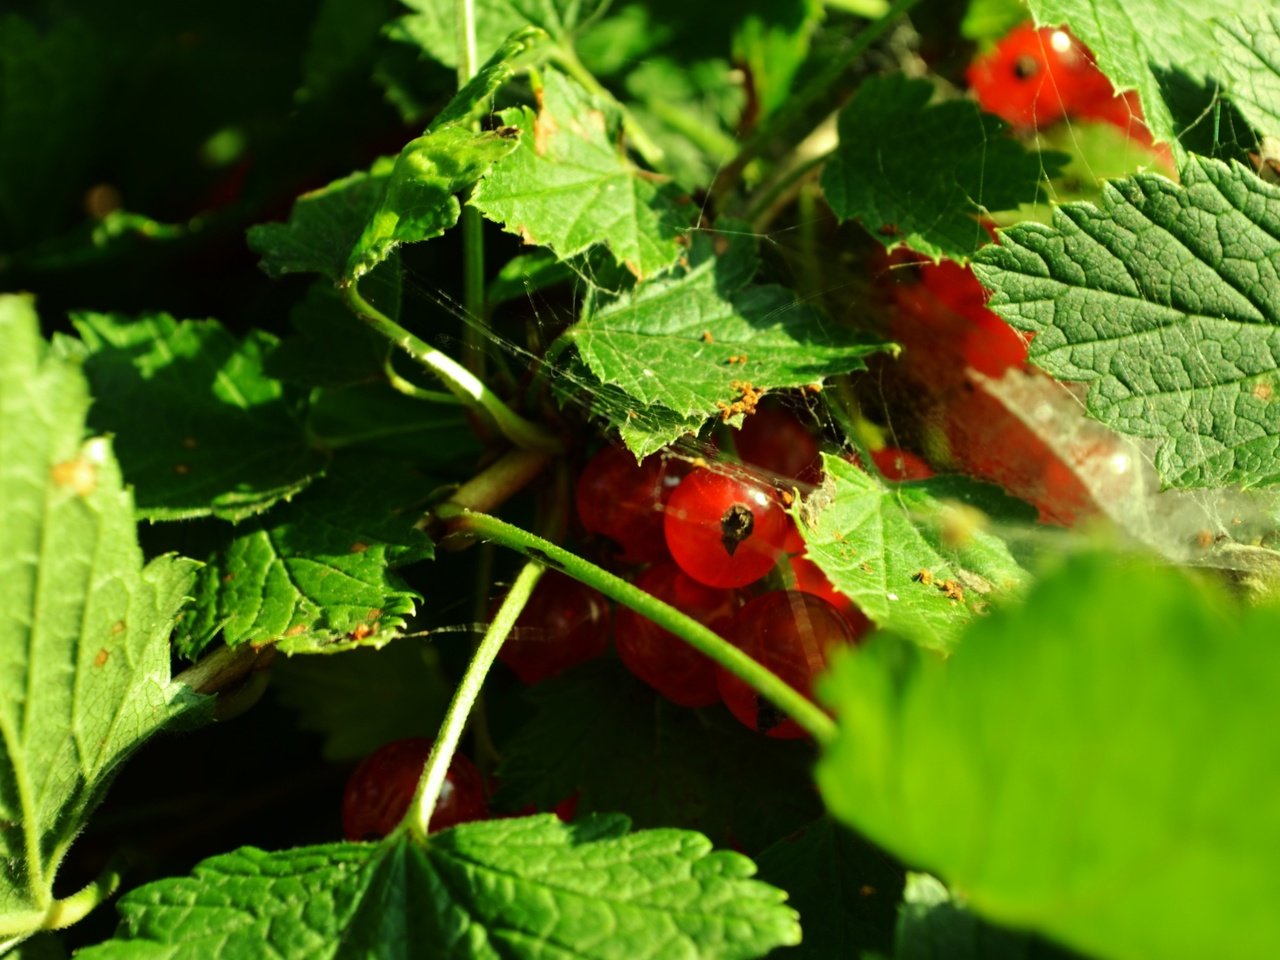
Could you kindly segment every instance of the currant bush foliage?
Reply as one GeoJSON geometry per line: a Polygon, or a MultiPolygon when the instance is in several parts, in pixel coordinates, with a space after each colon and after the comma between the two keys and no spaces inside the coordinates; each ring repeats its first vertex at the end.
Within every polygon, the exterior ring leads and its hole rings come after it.
{"type": "Polygon", "coordinates": [[[6,586],[0,597],[0,647],[4,652],[0,708],[0,935],[19,938],[43,928],[56,905],[53,888],[59,865],[123,761],[149,737],[184,717],[197,720],[204,700],[170,679],[168,637],[194,577],[194,563],[169,554],[144,565],[136,537],[134,507],[107,439],[85,436],[90,391],[79,365],[51,351],[40,337],[35,311],[29,297],[0,296],[0,423],[0,565],[6,586]]]}
{"type": "Polygon", "coordinates": [[[1280,835],[1280,819],[1271,807],[1238,802],[1274,791],[1280,740],[1261,726],[1276,695],[1276,607],[1251,608],[1184,573],[1133,560],[1087,555],[1072,559],[1031,587],[1024,602],[972,623],[947,661],[919,652],[888,635],[836,665],[823,690],[838,715],[840,732],[819,766],[818,780],[832,812],[890,850],[965,892],[972,909],[993,920],[1039,931],[1092,955],[1185,957],[1241,952],[1278,934],[1267,878],[1280,835]],[[1107,898],[1087,895],[1102,888],[1116,892],[1107,898]]]}
{"type": "Polygon", "coordinates": [[[617,960],[639,956],[750,958],[799,940],[799,925],[777,890],[750,878],[755,869],[746,858],[731,852],[711,852],[707,839],[681,830],[630,832],[627,818],[613,815],[566,826],[550,816],[462,825],[440,833],[425,847],[399,836],[377,845],[346,844],[296,849],[273,855],[249,847],[196,865],[192,877],[159,882],[136,890],[120,903],[124,922],[119,938],[81,953],[91,960],[153,956],[193,958],[263,954],[264,941],[271,955],[288,958],[336,957],[359,954],[401,958],[563,956],[617,960]]]}
{"type": "Polygon", "coordinates": [[[1183,167],[1181,185],[1152,174],[1115,181],[1105,189],[1100,206],[1072,204],[1057,208],[1052,228],[1026,224],[1012,229],[977,258],[977,274],[996,290],[990,305],[1016,327],[1037,334],[1031,345],[1031,361],[1062,380],[1087,381],[1089,413],[1120,431],[1155,441],[1155,465],[1167,484],[1186,487],[1273,485],[1279,478],[1280,408],[1275,397],[1280,347],[1280,190],[1237,165],[1196,158],[1183,167]]]}

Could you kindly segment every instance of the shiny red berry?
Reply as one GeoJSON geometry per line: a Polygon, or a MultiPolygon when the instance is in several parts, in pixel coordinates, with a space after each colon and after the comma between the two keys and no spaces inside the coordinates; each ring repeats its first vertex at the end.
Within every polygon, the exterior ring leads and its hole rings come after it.
{"type": "Polygon", "coordinates": [[[741,428],[734,437],[737,454],[742,462],[756,467],[776,477],[797,481],[806,484],[815,484],[821,481],[821,469],[818,443],[808,428],[797,418],[787,411],[775,408],[764,408],[746,417],[741,428]]]}
{"type": "MultiPolygon", "coordinates": [[[[633,674],[673,702],[686,707],[706,707],[719,700],[714,663],[679,638],[629,608],[620,608],[616,617],[615,645],[623,662],[633,674]]],[[[687,576],[672,562],[652,566],[635,581],[636,586],[673,606],[718,633],[723,634],[740,604],[735,592],[706,586],[687,576]]]]}
{"type": "MultiPolygon", "coordinates": [[[[810,697],[814,678],[825,669],[830,653],[836,646],[854,643],[858,636],[851,625],[832,604],[815,595],[798,591],[775,591],[761,595],[741,608],[730,625],[727,638],[753,659],[765,666],[798,691],[810,697]]],[[[734,716],[749,727],[774,738],[797,738],[806,735],[797,724],[737,677],[719,668],[717,678],[721,697],[734,716]]]]}
{"type": "Polygon", "coordinates": [[[697,469],[684,478],[668,500],[664,525],[667,547],[675,561],[686,574],[705,585],[724,588],[741,587],[759,580],[771,570],[782,552],[788,531],[788,519],[771,492],[744,475],[724,470],[697,469]]]}
{"type": "Polygon", "coordinates": [[[803,556],[795,556],[790,559],[796,590],[816,596],[826,601],[839,611],[848,623],[856,636],[860,636],[870,628],[871,624],[867,617],[861,612],[849,597],[837,590],[820,568],[811,560],[803,556]]]}
{"type": "Polygon", "coordinates": [[[542,577],[499,652],[499,660],[514,671],[525,684],[533,684],[554,676],[573,666],[601,655],[606,649],[609,630],[609,605],[602,595],[571,578],[549,570],[542,577]]]}
{"type": "MultiPolygon", "coordinates": [[[[344,836],[352,842],[382,838],[392,832],[407,813],[432,747],[432,740],[425,738],[410,738],[387,743],[361,761],[347,781],[341,808],[344,836]]],[[[465,822],[489,818],[489,812],[482,776],[469,759],[457,753],[450,764],[442,791],[431,819],[430,828],[432,833],[465,822]]]]}
{"type": "Polygon", "coordinates": [[[984,110],[996,114],[1015,127],[1033,129],[1046,127],[1069,115],[1081,115],[1116,97],[1111,83],[1097,68],[1088,50],[1063,29],[1034,27],[1027,23],[1009,32],[990,53],[976,59],[967,70],[966,78],[984,110]]]}
{"type": "Polygon", "coordinates": [[[575,493],[578,516],[585,530],[612,540],[620,549],[619,559],[626,563],[651,562],[667,558],[663,528],[663,510],[665,502],[687,469],[682,461],[656,453],[638,464],[632,454],[620,446],[609,446],[597,453],[587,464],[579,477],[575,493]]]}

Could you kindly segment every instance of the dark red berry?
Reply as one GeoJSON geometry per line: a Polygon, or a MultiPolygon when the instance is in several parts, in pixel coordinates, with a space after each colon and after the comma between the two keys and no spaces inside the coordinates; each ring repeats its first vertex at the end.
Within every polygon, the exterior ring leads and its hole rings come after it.
{"type": "MultiPolygon", "coordinates": [[[[620,608],[616,617],[615,645],[623,662],[631,672],[671,701],[686,707],[706,707],[719,700],[714,663],[679,638],[629,608],[620,608]]],[[[706,586],[687,576],[672,562],[652,566],[635,581],[636,586],[673,606],[722,635],[740,604],[734,592],[706,586]]]]}
{"type": "Polygon", "coordinates": [[[788,530],[788,519],[770,491],[738,473],[697,469],[684,478],[668,501],[664,524],[667,546],[672,556],[686,574],[705,585],[726,588],[745,586],[760,579],[770,571],[781,554],[788,530]]]}
{"type": "MultiPolygon", "coordinates": [[[[728,640],[804,695],[811,696],[813,679],[825,669],[830,652],[838,645],[854,643],[858,636],[850,624],[833,605],[813,594],[797,591],[773,591],[756,598],[738,611],[729,627],[728,640]]],[[[775,738],[796,738],[805,736],[803,729],[739,678],[719,668],[717,678],[721,697],[734,716],[751,728],[775,738]]]]}
{"type": "Polygon", "coordinates": [[[820,568],[811,560],[803,556],[790,557],[790,563],[795,581],[795,589],[821,598],[836,608],[849,623],[855,634],[859,636],[869,628],[870,622],[856,606],[851,599],[836,589],[820,568]]]}
{"type": "Polygon", "coordinates": [[[533,684],[554,676],[573,666],[601,655],[606,649],[609,630],[609,605],[602,595],[571,578],[549,570],[542,577],[499,652],[499,659],[516,673],[525,684],[533,684]]]}
{"type": "Polygon", "coordinates": [[[687,469],[682,461],[657,453],[638,464],[633,456],[621,446],[609,446],[598,452],[587,464],[579,477],[576,489],[576,503],[579,519],[587,531],[609,538],[621,548],[619,559],[626,563],[645,563],[667,558],[663,528],[663,509],[665,502],[687,469]]]}
{"type": "MultiPolygon", "coordinates": [[[[392,832],[407,813],[432,747],[432,740],[425,738],[410,738],[387,743],[361,761],[348,779],[342,801],[342,819],[344,835],[350,841],[363,841],[381,838],[392,832]]],[[[456,753],[450,764],[444,785],[430,822],[432,833],[465,822],[489,818],[489,812],[482,776],[471,761],[456,753]]]]}
{"type": "Polygon", "coordinates": [[[773,408],[764,408],[746,417],[741,428],[734,437],[737,454],[742,461],[777,477],[793,480],[806,484],[815,484],[821,481],[821,471],[818,442],[799,419],[784,410],[773,408]]]}

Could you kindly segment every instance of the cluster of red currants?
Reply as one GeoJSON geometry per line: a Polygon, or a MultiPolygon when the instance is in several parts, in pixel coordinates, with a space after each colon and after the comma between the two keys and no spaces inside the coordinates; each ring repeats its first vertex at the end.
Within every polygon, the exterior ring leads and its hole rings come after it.
{"type": "Polygon", "coordinates": [[[1126,132],[1132,138],[1150,146],[1151,137],[1143,122],[1140,104],[1132,91],[1120,95],[1098,68],[1091,52],[1064,28],[1036,28],[1028,22],[1008,32],[990,52],[972,61],[965,76],[982,107],[1022,131],[1041,129],[1069,118],[1109,123],[1126,132]]]}
{"type": "MultiPolygon", "coordinates": [[[[799,419],[780,408],[764,407],[748,417],[733,439],[740,462],[711,464],[664,451],[638,463],[623,447],[606,446],[589,460],[579,476],[575,497],[580,526],[589,539],[605,546],[610,565],[634,575],[635,585],[712,629],[807,696],[835,646],[855,644],[869,629],[869,622],[804,554],[804,543],[782,504],[792,487],[810,487],[821,481],[818,441],[799,419]],[[766,589],[769,580],[787,584],[785,589],[766,589]]],[[[605,653],[611,632],[620,660],[633,674],[672,702],[685,707],[708,707],[722,701],[738,720],[775,739],[803,737],[802,729],[751,688],[671,633],[626,607],[612,617],[608,601],[600,593],[561,573],[548,570],[539,583],[498,656],[525,684],[535,684],[605,653]]],[[[407,811],[431,747],[429,739],[411,739],[388,743],[361,762],[348,780],[342,807],[344,834],[353,841],[384,836],[394,829],[407,811]]],[[[430,824],[432,831],[490,816],[484,779],[470,759],[456,754],[430,824]]],[[[909,452],[884,447],[871,455],[879,471],[890,480],[920,479],[932,474],[925,462],[909,452]]],[[[571,817],[576,794],[554,811],[571,817]]]]}
{"type": "MultiPolygon", "coordinates": [[[[821,480],[818,442],[800,420],[780,408],[763,408],[750,415],[733,438],[740,463],[692,461],[664,451],[639,462],[620,446],[603,447],[584,467],[576,488],[577,514],[584,532],[607,545],[611,564],[633,575],[635,585],[718,633],[806,695],[835,645],[855,643],[870,624],[804,554],[804,544],[783,505],[793,486],[810,486],[821,480]],[[765,589],[768,579],[787,588],[765,589]]],[[[802,737],[802,730],[749,687],[673,634],[628,608],[619,608],[612,629],[617,654],[630,672],[676,704],[703,708],[722,701],[739,721],[774,738],[802,737]]],[[[609,621],[603,597],[567,577],[549,572],[538,588],[499,657],[527,682],[535,682],[605,651],[609,621]]]]}

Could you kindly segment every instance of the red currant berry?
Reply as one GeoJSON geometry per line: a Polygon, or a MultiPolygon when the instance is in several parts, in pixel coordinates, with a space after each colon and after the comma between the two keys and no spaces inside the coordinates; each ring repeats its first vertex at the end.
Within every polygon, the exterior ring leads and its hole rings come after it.
{"type": "Polygon", "coordinates": [[[1085,113],[1115,96],[1111,83],[1096,67],[1087,49],[1063,29],[1037,28],[1026,24],[1013,30],[1003,38],[992,52],[975,60],[967,70],[966,77],[981,106],[1018,128],[1033,129],[1048,126],[1066,116],[1085,113]]]}
{"type": "Polygon", "coordinates": [[[870,621],[855,605],[851,599],[836,589],[824,573],[814,562],[803,556],[795,556],[790,559],[796,590],[816,596],[826,601],[839,611],[848,623],[856,636],[860,636],[870,628],[870,621]]]}
{"type": "Polygon", "coordinates": [[[694,579],[708,586],[727,588],[744,586],[762,578],[771,570],[781,553],[787,536],[787,517],[770,492],[741,475],[699,468],[686,476],[668,500],[664,527],[668,549],[683,571],[694,579]]]}
{"type": "Polygon", "coordinates": [[[810,484],[820,483],[821,473],[818,443],[801,421],[786,411],[774,408],[765,408],[747,416],[735,437],[735,445],[739,458],[744,462],[776,476],[810,484]]]}
{"type": "Polygon", "coordinates": [[[587,531],[609,538],[621,548],[620,559],[626,563],[651,562],[667,558],[663,529],[663,506],[686,470],[682,461],[656,454],[638,464],[633,456],[621,446],[611,446],[603,449],[588,462],[580,475],[576,489],[576,506],[581,523],[587,531]]]}
{"type": "MultiPolygon", "coordinates": [[[[756,598],[740,609],[730,625],[727,639],[801,693],[810,696],[813,679],[825,669],[830,652],[837,645],[854,643],[858,635],[836,608],[818,596],[798,591],[773,591],[756,598]]],[[[802,728],[737,677],[720,668],[716,671],[721,697],[734,716],[751,728],[774,738],[796,738],[805,736],[802,728]]]]}
{"type": "MultiPolygon", "coordinates": [[[[425,738],[410,738],[387,743],[361,761],[348,779],[342,801],[342,819],[344,835],[349,841],[362,841],[384,837],[393,831],[407,813],[432,747],[432,741],[425,738]]],[[[490,816],[481,774],[467,757],[456,754],[451,761],[443,788],[431,819],[430,828],[432,832],[470,821],[486,819],[490,816]]]]}
{"type": "MultiPolygon", "coordinates": [[[[632,673],[670,700],[682,706],[705,707],[719,701],[714,663],[674,635],[629,608],[620,608],[616,618],[615,644],[623,662],[632,673]]],[[[716,632],[723,634],[739,604],[737,596],[731,591],[708,587],[687,576],[672,562],[654,565],[635,581],[636,586],[675,607],[716,632]]]]}
{"type": "Polygon", "coordinates": [[[607,646],[609,626],[609,606],[602,595],[571,578],[549,570],[542,577],[499,652],[499,659],[516,673],[525,684],[534,684],[556,675],[573,666],[601,655],[607,646]]]}

